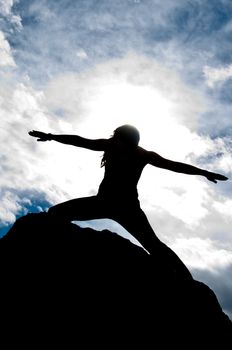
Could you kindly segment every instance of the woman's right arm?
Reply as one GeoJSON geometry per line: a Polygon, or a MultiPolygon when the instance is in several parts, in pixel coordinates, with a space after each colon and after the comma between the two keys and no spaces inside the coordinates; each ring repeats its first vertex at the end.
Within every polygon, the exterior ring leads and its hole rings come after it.
{"type": "Polygon", "coordinates": [[[52,140],[65,144],[71,145],[88,149],[96,151],[105,151],[108,141],[107,139],[89,139],[76,135],[55,135],[50,133],[46,133],[39,131],[34,130],[29,132],[29,135],[38,138],[37,141],[43,142],[52,140]]]}

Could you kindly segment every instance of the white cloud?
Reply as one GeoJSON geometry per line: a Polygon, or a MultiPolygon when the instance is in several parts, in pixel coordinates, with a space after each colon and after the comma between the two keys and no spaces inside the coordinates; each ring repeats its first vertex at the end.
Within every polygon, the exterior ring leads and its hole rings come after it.
{"type": "Polygon", "coordinates": [[[203,69],[204,77],[205,75],[207,85],[211,88],[213,88],[217,82],[224,82],[227,80],[232,77],[232,65],[229,65],[225,67],[216,68],[210,67],[206,65],[203,69]]]}
{"type": "Polygon", "coordinates": [[[224,152],[223,156],[222,156],[218,162],[219,168],[228,173],[232,173],[232,154],[228,152],[224,152]]]}
{"type": "Polygon", "coordinates": [[[3,225],[8,223],[10,222],[11,223],[15,221],[15,216],[17,213],[21,208],[21,207],[18,202],[19,202],[19,197],[13,193],[9,191],[4,192],[6,193],[2,193],[0,203],[0,221],[3,225]]]}
{"type": "Polygon", "coordinates": [[[42,148],[36,148],[35,144],[30,142],[28,131],[33,128],[38,129],[49,129],[49,117],[43,107],[43,95],[41,91],[36,91],[30,87],[22,83],[16,83],[12,84],[12,80],[8,85],[6,80],[4,84],[1,85],[0,90],[1,102],[0,106],[1,124],[0,134],[1,150],[0,187],[2,194],[0,201],[0,207],[6,209],[1,211],[1,222],[14,222],[15,214],[22,209],[23,204],[19,204],[17,193],[24,190],[32,190],[44,192],[48,192],[47,197],[56,198],[56,190],[52,183],[47,184],[49,176],[43,162],[44,155],[42,148]]]}
{"type": "Polygon", "coordinates": [[[226,218],[226,220],[230,221],[231,225],[232,223],[232,199],[227,199],[225,200],[220,202],[216,202],[213,204],[214,208],[226,218]]]}
{"type": "Polygon", "coordinates": [[[14,15],[12,14],[10,18],[11,23],[19,30],[23,28],[22,24],[22,20],[20,16],[18,15],[14,15]]]}
{"type": "Polygon", "coordinates": [[[8,42],[5,37],[4,33],[1,30],[0,33],[0,67],[10,66],[15,68],[16,64],[12,55],[10,46],[8,42]]]}
{"type": "MultiPolygon", "coordinates": [[[[43,23],[48,22],[49,24],[49,26],[54,19],[57,23],[57,18],[55,12],[50,5],[50,4],[45,1],[35,2],[37,1],[33,2],[30,2],[28,9],[30,14],[31,15],[37,19],[39,23],[43,23]]],[[[64,5],[62,4],[61,3],[61,7],[62,15],[64,10],[64,5]]],[[[59,22],[61,19],[62,18],[59,18],[59,22]]]]}
{"type": "Polygon", "coordinates": [[[18,29],[22,29],[21,17],[19,15],[15,15],[12,11],[12,8],[15,3],[19,2],[19,0],[0,0],[0,14],[5,17],[18,29]]]}
{"type": "Polygon", "coordinates": [[[151,193],[149,197],[151,203],[153,203],[154,216],[157,207],[168,213],[178,219],[182,221],[192,229],[198,227],[201,220],[208,214],[207,203],[211,200],[207,194],[207,186],[205,182],[193,177],[190,178],[185,175],[173,175],[172,173],[162,174],[163,171],[158,173],[151,170],[149,175],[154,177],[158,180],[158,184],[152,184],[152,179],[150,179],[149,184],[146,189],[146,191],[151,193]]]}
{"type": "Polygon", "coordinates": [[[92,130],[99,132],[107,123],[115,126],[119,123],[128,120],[135,123],[139,123],[143,129],[151,129],[152,124],[153,139],[163,132],[167,133],[173,140],[176,140],[174,132],[171,129],[176,122],[176,118],[182,128],[196,129],[199,114],[203,112],[205,108],[203,99],[199,93],[190,89],[173,70],[167,68],[162,64],[154,60],[141,55],[131,53],[120,59],[113,59],[98,65],[92,69],[80,74],[62,74],[53,80],[48,86],[46,90],[46,95],[48,103],[48,107],[54,109],[61,109],[67,112],[67,117],[75,121],[76,117],[81,117],[85,109],[85,117],[91,118],[92,123],[97,120],[98,127],[96,131],[92,126],[92,130]],[[160,119],[164,119],[167,124],[163,130],[160,130],[160,119]],[[82,110],[80,115],[79,111],[80,105],[82,110]],[[99,124],[99,120],[104,123],[99,124]],[[68,97],[69,103],[66,103],[68,97]]]}
{"type": "Polygon", "coordinates": [[[11,14],[11,10],[13,5],[15,1],[13,0],[0,0],[0,13],[3,15],[7,16],[11,14]]]}
{"type": "Polygon", "coordinates": [[[83,60],[87,59],[88,57],[88,56],[85,50],[83,49],[79,49],[78,51],[77,49],[76,55],[77,57],[83,60]]]}
{"type": "Polygon", "coordinates": [[[193,237],[191,238],[179,238],[170,246],[176,252],[189,268],[193,269],[197,269],[208,270],[212,272],[216,273],[232,264],[232,251],[218,247],[218,245],[209,239],[202,239],[198,237],[193,237]]]}

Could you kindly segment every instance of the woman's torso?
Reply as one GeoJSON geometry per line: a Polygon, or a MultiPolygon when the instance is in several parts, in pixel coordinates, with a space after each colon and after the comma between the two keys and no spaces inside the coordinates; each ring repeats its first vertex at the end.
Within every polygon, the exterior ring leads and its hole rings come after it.
{"type": "Polygon", "coordinates": [[[99,187],[98,195],[103,197],[115,199],[120,198],[120,200],[132,201],[138,199],[137,185],[143,169],[146,164],[144,153],[145,151],[140,147],[126,147],[125,143],[117,142],[109,142],[109,145],[105,153],[105,172],[104,177],[99,187]]]}

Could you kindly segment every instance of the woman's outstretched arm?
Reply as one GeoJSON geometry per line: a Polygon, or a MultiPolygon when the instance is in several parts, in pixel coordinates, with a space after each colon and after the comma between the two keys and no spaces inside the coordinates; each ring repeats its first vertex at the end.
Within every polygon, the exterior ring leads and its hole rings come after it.
{"type": "Polygon", "coordinates": [[[216,173],[211,172],[185,163],[178,162],[163,158],[161,156],[154,152],[147,152],[147,155],[148,159],[147,163],[157,167],[162,168],[176,172],[181,173],[193,175],[200,175],[205,177],[210,181],[217,183],[218,180],[221,181],[229,180],[226,176],[216,173]]]}
{"type": "Polygon", "coordinates": [[[106,139],[89,139],[76,135],[55,135],[50,133],[46,133],[39,131],[33,130],[29,132],[29,135],[37,138],[37,141],[44,142],[53,140],[64,144],[73,145],[73,146],[85,148],[96,151],[105,151],[108,140],[106,139]]]}

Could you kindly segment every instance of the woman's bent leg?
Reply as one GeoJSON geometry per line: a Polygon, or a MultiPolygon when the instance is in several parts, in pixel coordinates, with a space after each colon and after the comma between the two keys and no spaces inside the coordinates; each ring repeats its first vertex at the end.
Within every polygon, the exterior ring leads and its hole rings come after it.
{"type": "Polygon", "coordinates": [[[70,200],[56,205],[52,207],[47,211],[50,216],[62,221],[87,220],[102,218],[104,218],[104,210],[102,204],[99,200],[97,196],[93,196],[89,197],[86,197],[75,199],[70,200]]]}

